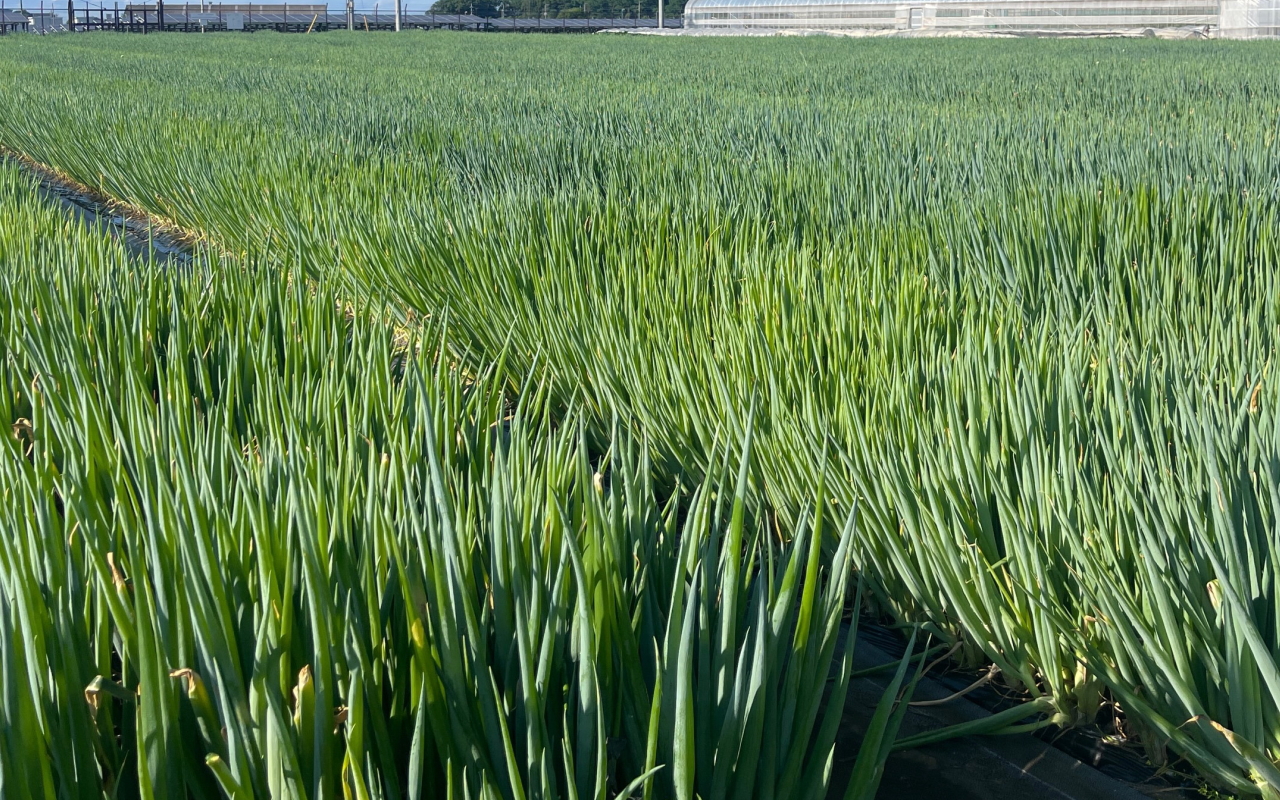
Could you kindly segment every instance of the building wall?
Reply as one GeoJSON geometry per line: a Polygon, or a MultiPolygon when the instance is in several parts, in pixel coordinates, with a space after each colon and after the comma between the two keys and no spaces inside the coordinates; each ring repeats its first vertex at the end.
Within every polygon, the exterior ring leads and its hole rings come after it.
{"type": "Polygon", "coordinates": [[[983,30],[994,31],[1097,32],[1175,28],[1204,30],[1236,39],[1280,35],[1280,0],[980,0],[920,1],[780,3],[776,5],[752,5],[732,0],[692,0],[686,6],[684,20],[688,28],[881,29],[937,31],[983,30]]]}
{"type": "Polygon", "coordinates": [[[1222,0],[1222,6],[1220,26],[1222,36],[1226,38],[1252,38],[1280,36],[1280,0],[1222,0]]]}
{"type": "Polygon", "coordinates": [[[42,15],[38,13],[30,14],[31,26],[29,29],[32,33],[47,33],[58,32],[66,30],[65,24],[61,16],[47,12],[42,15]]]}

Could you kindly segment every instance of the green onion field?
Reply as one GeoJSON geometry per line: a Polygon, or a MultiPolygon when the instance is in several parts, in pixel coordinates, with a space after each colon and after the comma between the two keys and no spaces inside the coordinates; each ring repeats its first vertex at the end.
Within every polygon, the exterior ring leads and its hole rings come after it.
{"type": "Polygon", "coordinates": [[[568,37],[407,32],[399,35],[85,35],[0,37],[0,389],[0,796],[16,798],[645,798],[871,800],[924,657],[898,663],[847,785],[829,772],[860,618],[901,625],[915,653],[949,651],[962,667],[998,666],[1001,689],[1028,702],[1019,729],[1120,718],[1127,743],[1226,794],[1280,798],[1280,53],[1277,42],[568,37]],[[31,160],[199,239],[190,264],[142,257],[49,202],[19,159],[31,160]]]}

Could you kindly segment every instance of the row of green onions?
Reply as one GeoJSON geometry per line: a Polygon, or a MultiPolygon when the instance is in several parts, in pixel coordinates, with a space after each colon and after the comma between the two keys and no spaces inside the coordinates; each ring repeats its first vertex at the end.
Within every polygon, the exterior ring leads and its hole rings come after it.
{"type": "Polygon", "coordinates": [[[831,767],[852,670],[860,598],[851,566],[855,514],[836,518],[817,504],[793,538],[779,539],[771,517],[747,506],[751,447],[722,449],[714,476],[663,492],[641,443],[619,428],[603,452],[590,447],[577,413],[553,420],[544,387],[530,385],[516,398],[503,393],[502,364],[464,375],[443,356],[441,328],[399,328],[377,314],[340,303],[329,284],[293,280],[262,262],[199,258],[189,265],[137,257],[103,229],[86,227],[38,196],[30,176],[0,164],[0,413],[14,422],[0,449],[0,787],[5,798],[695,798],[872,798],[924,659],[900,661],[861,746],[841,741],[841,757],[855,760],[847,782],[831,790],[831,767]]]}

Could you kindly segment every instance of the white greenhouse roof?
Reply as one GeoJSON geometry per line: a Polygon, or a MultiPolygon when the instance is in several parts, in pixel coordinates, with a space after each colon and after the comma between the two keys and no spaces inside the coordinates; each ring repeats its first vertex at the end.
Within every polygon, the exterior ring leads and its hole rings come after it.
{"type": "Polygon", "coordinates": [[[1218,36],[1228,38],[1280,37],[1280,0],[689,0],[685,8],[684,24],[687,29],[781,29],[906,31],[926,35],[1003,32],[1038,35],[1082,35],[1130,32],[1151,35],[1155,30],[1175,31],[1175,35],[1218,36]]]}
{"type": "Polygon", "coordinates": [[[906,5],[919,6],[923,5],[934,6],[953,4],[982,7],[991,6],[1073,6],[1084,5],[1094,7],[1150,7],[1194,5],[1218,7],[1219,0],[690,0],[686,3],[685,10],[695,10],[701,8],[737,8],[768,7],[857,6],[878,5],[895,6],[906,5]]]}
{"type": "MultiPolygon", "coordinates": [[[[903,4],[903,0],[690,0],[685,6],[686,10],[707,7],[721,8],[726,7],[760,7],[845,5],[884,5],[895,6],[903,4]]],[[[957,3],[972,4],[974,0],[928,0],[929,4],[957,3]]],[[[1041,3],[1045,0],[1001,0],[1005,2],[1041,3]]]]}

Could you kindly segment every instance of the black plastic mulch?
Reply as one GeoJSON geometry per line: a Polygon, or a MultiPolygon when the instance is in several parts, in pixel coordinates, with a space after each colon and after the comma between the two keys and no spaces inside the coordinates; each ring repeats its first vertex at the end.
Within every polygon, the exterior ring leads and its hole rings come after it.
{"type": "MultiPolygon", "coordinates": [[[[1105,711],[1095,725],[1064,728],[1049,726],[1036,731],[1033,735],[1083,763],[1090,765],[1109,777],[1132,785],[1146,793],[1158,792],[1159,797],[1189,796],[1199,788],[1199,783],[1178,774],[1191,769],[1188,765],[1175,763],[1176,770],[1161,769],[1151,764],[1138,747],[1113,744],[1107,740],[1112,733],[1110,719],[1104,719],[1105,711]]],[[[863,617],[859,622],[857,636],[895,659],[905,655],[907,639],[901,632],[863,617]]],[[[992,713],[1002,711],[1027,701],[1025,697],[989,683],[967,693],[965,699],[992,713]]],[[[981,672],[961,668],[953,663],[936,667],[927,675],[930,679],[955,692],[965,689],[982,676],[981,672]]]]}

